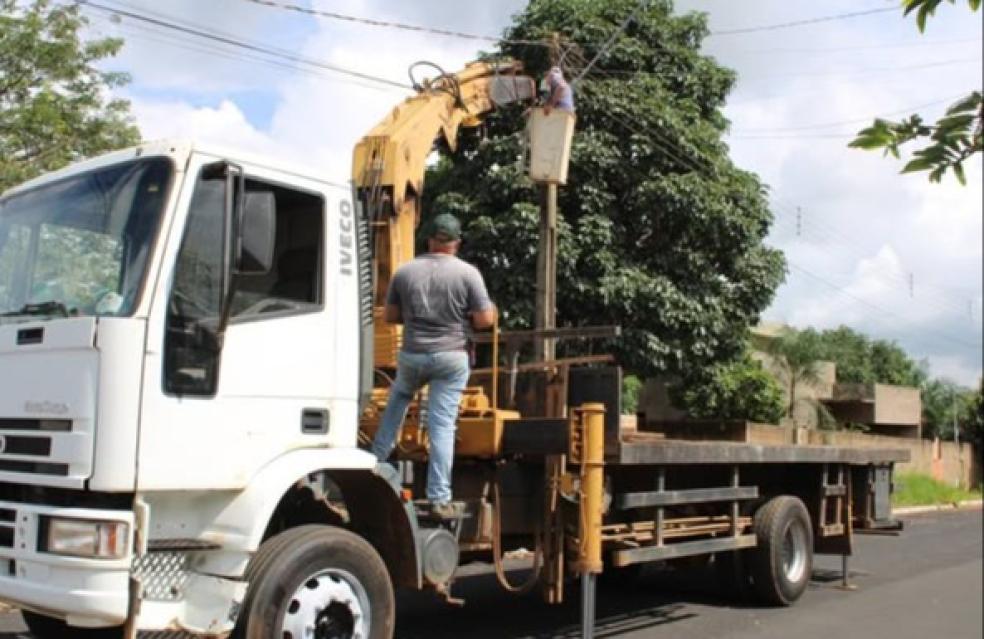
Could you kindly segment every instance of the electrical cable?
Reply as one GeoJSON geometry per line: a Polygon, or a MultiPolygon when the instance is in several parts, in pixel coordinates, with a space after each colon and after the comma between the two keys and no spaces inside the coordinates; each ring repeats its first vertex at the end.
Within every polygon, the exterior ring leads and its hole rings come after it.
{"type": "MultiPolygon", "coordinates": [[[[839,247],[852,247],[854,251],[843,251],[856,261],[867,260],[871,259],[869,251],[847,235],[840,232],[833,226],[823,225],[808,217],[802,217],[802,213],[796,214],[786,207],[784,201],[778,198],[773,198],[773,209],[783,215],[777,216],[777,222],[784,222],[797,225],[802,230],[813,233],[822,242],[833,244],[839,247]],[[798,215],[799,219],[794,222],[793,217],[798,215]]],[[[944,314],[952,314],[956,316],[963,316],[966,312],[966,308],[961,303],[968,300],[961,299],[959,304],[953,297],[937,294],[935,298],[938,304],[932,306],[944,314]]],[[[896,272],[875,265],[874,269],[887,280],[895,281],[895,286],[905,290],[910,290],[910,281],[896,272]]],[[[934,289],[947,293],[938,287],[927,284],[921,284],[919,289],[934,289]]],[[[832,257],[838,257],[828,253],[832,257]]]]}
{"type": "Polygon", "coordinates": [[[326,18],[362,24],[368,26],[390,28],[429,34],[498,43],[541,46],[550,46],[542,41],[509,39],[417,25],[359,17],[305,7],[300,5],[272,0],[243,0],[254,4],[326,18]]]}
{"type": "Polygon", "coordinates": [[[77,4],[109,13],[128,17],[134,20],[156,25],[160,27],[192,35],[243,49],[287,59],[296,62],[327,70],[338,74],[386,85],[404,89],[412,89],[409,85],[331,64],[321,61],[292,54],[281,53],[270,47],[189,27],[127,10],[115,8],[93,2],[89,0],[76,0],[77,4]]]}
{"type": "MultiPolygon", "coordinates": [[[[905,319],[898,314],[871,303],[863,298],[852,293],[846,289],[833,283],[818,275],[786,259],[788,265],[807,276],[835,290],[861,304],[881,314],[888,315],[900,319],[905,319]]],[[[950,342],[956,344],[978,350],[982,349],[982,344],[965,341],[947,334],[932,330],[924,330],[925,333],[950,342]]]]}
{"type": "Polygon", "coordinates": [[[236,53],[219,45],[181,37],[177,34],[171,34],[154,29],[152,26],[135,23],[120,25],[101,14],[87,13],[89,17],[105,23],[117,31],[126,33],[129,39],[159,43],[164,45],[240,63],[259,63],[270,67],[290,70],[314,77],[330,79],[375,91],[390,92],[399,91],[403,93],[402,89],[364,82],[327,73],[317,69],[245,52],[236,53]]]}
{"type": "Polygon", "coordinates": [[[648,0],[640,0],[636,7],[626,18],[597,52],[590,62],[585,66],[577,77],[572,80],[571,85],[576,85],[592,68],[596,64],[600,58],[608,52],[614,44],[616,38],[624,32],[639,12],[648,7],[648,0]]]}
{"type": "Polygon", "coordinates": [[[858,45],[831,47],[801,48],[778,48],[729,51],[728,55],[770,55],[781,53],[827,54],[841,52],[849,52],[867,50],[894,49],[902,49],[941,46],[957,46],[972,43],[980,45],[982,40],[976,37],[942,41],[924,41],[918,40],[914,41],[863,45],[858,45]]]}
{"type": "Polygon", "coordinates": [[[900,11],[896,6],[854,12],[837,14],[768,25],[753,27],[731,29],[711,32],[708,36],[726,36],[768,31],[815,24],[825,22],[848,19],[889,12],[895,12],[900,11]]]}

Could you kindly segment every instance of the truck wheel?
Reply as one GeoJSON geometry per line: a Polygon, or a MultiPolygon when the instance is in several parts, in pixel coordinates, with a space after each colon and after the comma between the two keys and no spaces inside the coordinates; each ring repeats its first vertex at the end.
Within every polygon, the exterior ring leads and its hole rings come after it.
{"type": "Polygon", "coordinates": [[[123,637],[122,627],[108,628],[81,628],[67,625],[64,621],[24,610],[20,612],[33,637],[37,639],[119,639],[123,637]]]}
{"type": "Polygon", "coordinates": [[[306,639],[310,637],[329,639],[391,639],[395,625],[395,610],[392,584],[385,565],[375,549],[360,537],[343,529],[320,525],[307,525],[285,531],[265,542],[257,555],[256,570],[252,574],[241,617],[244,639],[306,639]],[[268,545],[276,547],[277,553],[263,551],[268,545]]]}
{"type": "Polygon", "coordinates": [[[757,537],[757,546],[751,553],[750,569],[754,594],[764,605],[789,606],[801,596],[807,587],[812,572],[813,554],[813,541],[811,521],[807,510],[802,501],[794,496],[780,496],[772,499],[757,510],[753,518],[753,528],[757,537]]]}

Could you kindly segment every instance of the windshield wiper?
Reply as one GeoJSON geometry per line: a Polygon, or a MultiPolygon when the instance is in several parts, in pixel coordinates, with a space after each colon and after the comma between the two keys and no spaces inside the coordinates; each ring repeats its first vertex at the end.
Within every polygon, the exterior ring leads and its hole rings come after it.
{"type": "Polygon", "coordinates": [[[32,304],[26,304],[18,310],[0,314],[0,317],[8,317],[25,315],[30,316],[36,316],[59,315],[63,317],[69,317],[75,314],[76,310],[67,308],[62,302],[56,301],[49,301],[45,302],[32,304]]]}

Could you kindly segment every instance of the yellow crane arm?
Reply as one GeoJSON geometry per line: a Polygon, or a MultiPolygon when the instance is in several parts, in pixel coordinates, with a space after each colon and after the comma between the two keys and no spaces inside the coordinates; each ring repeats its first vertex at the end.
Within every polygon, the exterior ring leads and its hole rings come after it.
{"type": "Polygon", "coordinates": [[[534,98],[536,90],[534,80],[522,74],[522,64],[516,61],[474,62],[458,73],[441,75],[419,87],[418,92],[396,107],[355,146],[353,161],[353,179],[359,198],[367,212],[373,246],[375,338],[375,365],[382,368],[395,368],[401,333],[399,327],[381,322],[383,299],[393,273],[399,266],[413,259],[415,230],[419,220],[427,158],[440,138],[454,150],[459,128],[478,125],[483,115],[498,106],[534,98]]]}

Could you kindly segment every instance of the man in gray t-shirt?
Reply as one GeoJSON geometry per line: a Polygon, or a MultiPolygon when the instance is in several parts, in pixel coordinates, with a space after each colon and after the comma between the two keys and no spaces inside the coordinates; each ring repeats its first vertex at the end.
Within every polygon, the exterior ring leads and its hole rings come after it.
{"type": "Polygon", "coordinates": [[[472,330],[491,327],[495,319],[496,310],[489,297],[482,276],[476,268],[456,257],[461,235],[460,222],[452,215],[446,213],[436,216],[431,224],[428,242],[429,252],[400,267],[391,280],[387,295],[384,317],[387,322],[404,324],[403,345],[398,360],[397,378],[391,388],[386,408],[371,449],[380,461],[385,461],[392,451],[410,401],[422,386],[429,385],[427,420],[430,441],[427,492],[435,514],[450,516],[452,512],[450,483],[457,415],[461,396],[469,376],[468,340],[472,330]]]}

